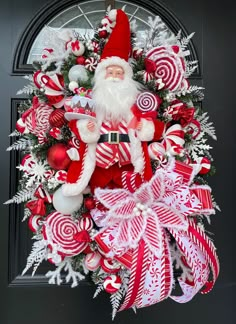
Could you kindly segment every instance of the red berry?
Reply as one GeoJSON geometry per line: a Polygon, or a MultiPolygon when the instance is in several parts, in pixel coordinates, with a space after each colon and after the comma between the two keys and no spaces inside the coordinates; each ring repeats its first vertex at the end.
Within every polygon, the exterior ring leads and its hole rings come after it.
{"type": "Polygon", "coordinates": [[[99,30],[99,37],[102,38],[107,38],[108,34],[109,33],[105,30],[101,30],[100,32],[99,30]]]}

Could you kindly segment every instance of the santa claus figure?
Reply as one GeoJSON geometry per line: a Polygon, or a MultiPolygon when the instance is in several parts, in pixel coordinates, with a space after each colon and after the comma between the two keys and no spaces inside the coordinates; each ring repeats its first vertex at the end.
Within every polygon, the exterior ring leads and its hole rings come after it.
{"type": "Polygon", "coordinates": [[[132,190],[132,183],[135,183],[136,187],[145,181],[149,180],[152,175],[152,171],[147,149],[148,142],[160,139],[165,124],[155,118],[145,117],[145,114],[134,121],[135,115],[133,108],[139,94],[144,90],[139,83],[133,80],[133,70],[128,60],[131,52],[130,31],[129,21],[127,15],[121,10],[112,10],[110,13],[111,19],[115,19],[116,23],[108,41],[105,46],[99,63],[95,72],[92,95],[96,117],[91,117],[70,121],[69,125],[73,133],[80,141],[80,160],[73,163],[68,171],[67,183],[63,185],[62,191],[65,196],[74,196],[80,194],[89,186],[92,193],[96,187],[107,188],[115,188],[123,187],[132,190]]]}

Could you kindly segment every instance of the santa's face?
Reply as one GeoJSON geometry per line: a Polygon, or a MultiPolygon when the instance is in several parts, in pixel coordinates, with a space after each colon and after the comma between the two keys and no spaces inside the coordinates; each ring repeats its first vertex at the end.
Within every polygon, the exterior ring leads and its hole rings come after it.
{"type": "Polygon", "coordinates": [[[117,65],[111,65],[106,68],[106,70],[105,79],[113,81],[117,81],[125,79],[124,78],[124,72],[123,68],[117,65]]]}
{"type": "Polygon", "coordinates": [[[97,73],[95,73],[94,84],[92,95],[94,102],[95,110],[98,121],[102,122],[105,119],[110,120],[116,123],[123,119],[127,121],[131,118],[131,108],[134,103],[139,92],[140,85],[132,79],[132,76],[128,75],[122,67],[118,65],[110,65],[97,73]]]}

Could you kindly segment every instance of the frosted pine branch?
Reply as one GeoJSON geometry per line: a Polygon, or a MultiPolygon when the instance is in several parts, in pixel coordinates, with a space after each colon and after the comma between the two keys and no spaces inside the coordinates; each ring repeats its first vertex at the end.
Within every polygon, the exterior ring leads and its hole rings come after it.
{"type": "Polygon", "coordinates": [[[16,94],[18,95],[25,94],[29,95],[33,94],[36,90],[36,87],[33,85],[29,84],[29,85],[24,86],[22,89],[18,90],[16,94]]]}
{"type": "Polygon", "coordinates": [[[198,97],[199,102],[200,101],[204,99],[204,94],[202,90],[206,89],[204,87],[200,87],[196,85],[192,85],[187,89],[186,93],[191,93],[197,97],[198,97]]]}
{"type": "Polygon", "coordinates": [[[33,197],[35,190],[35,188],[31,190],[27,189],[23,189],[15,194],[12,198],[4,203],[5,204],[10,204],[14,203],[19,204],[26,201],[31,199],[33,197]]]}
{"type": "Polygon", "coordinates": [[[116,293],[112,294],[111,293],[110,299],[112,307],[112,319],[113,321],[119,308],[121,303],[121,301],[123,297],[123,295],[121,291],[119,289],[116,293]]]}
{"type": "Polygon", "coordinates": [[[96,298],[104,289],[104,287],[103,282],[99,284],[98,284],[97,288],[94,294],[93,298],[96,298]]]}
{"type": "Polygon", "coordinates": [[[17,137],[23,135],[18,131],[16,130],[14,131],[10,134],[7,136],[12,137],[17,137]]]}
{"type": "Polygon", "coordinates": [[[22,274],[23,276],[33,265],[33,269],[32,276],[34,275],[37,269],[42,262],[42,261],[46,259],[47,253],[47,246],[44,240],[40,240],[33,243],[32,250],[30,254],[27,259],[27,263],[26,266],[23,271],[22,274]]]}
{"type": "Polygon", "coordinates": [[[63,269],[68,272],[67,276],[66,277],[66,282],[72,281],[71,288],[75,287],[78,285],[78,281],[83,280],[85,277],[80,273],[73,270],[71,264],[71,260],[70,258],[66,258],[66,259],[57,265],[57,269],[53,271],[50,271],[46,273],[46,277],[49,278],[49,284],[55,284],[59,285],[63,282],[62,278],[62,274],[63,269]]]}
{"type": "Polygon", "coordinates": [[[7,149],[7,151],[16,150],[23,150],[27,148],[31,145],[31,141],[29,139],[22,137],[24,138],[21,138],[15,142],[10,146],[7,149]]]}
{"type": "Polygon", "coordinates": [[[180,40],[181,48],[183,51],[186,49],[191,39],[194,35],[195,34],[194,32],[192,33],[186,37],[184,37],[180,40]]]}
{"type": "Polygon", "coordinates": [[[145,50],[161,45],[170,45],[176,43],[176,38],[174,34],[168,29],[166,25],[161,19],[158,15],[154,19],[151,17],[148,18],[149,30],[145,31],[146,36],[145,39],[145,47],[144,45],[145,50]]]}
{"type": "Polygon", "coordinates": [[[198,61],[187,61],[186,68],[186,70],[184,74],[185,78],[189,78],[197,68],[198,66],[198,61]]]}
{"type": "Polygon", "coordinates": [[[85,279],[84,275],[83,275],[79,272],[74,271],[72,267],[70,259],[67,259],[67,261],[65,267],[65,271],[69,272],[68,273],[66,277],[66,282],[68,283],[71,279],[72,281],[71,287],[73,288],[77,286],[78,285],[78,281],[85,279]]]}
{"type": "Polygon", "coordinates": [[[204,156],[206,151],[208,151],[213,148],[210,145],[206,144],[207,138],[204,137],[206,133],[202,132],[197,136],[197,138],[193,140],[192,141],[186,145],[186,149],[187,149],[190,155],[193,159],[195,162],[198,158],[199,157],[204,156]]]}
{"type": "Polygon", "coordinates": [[[215,140],[217,140],[215,128],[213,125],[213,122],[209,122],[209,117],[207,112],[204,112],[203,114],[197,117],[197,120],[200,122],[201,126],[201,130],[205,133],[206,133],[212,138],[215,140]]]}
{"type": "Polygon", "coordinates": [[[28,219],[31,215],[31,211],[27,208],[24,208],[24,218],[23,216],[22,222],[23,222],[28,219]]]}

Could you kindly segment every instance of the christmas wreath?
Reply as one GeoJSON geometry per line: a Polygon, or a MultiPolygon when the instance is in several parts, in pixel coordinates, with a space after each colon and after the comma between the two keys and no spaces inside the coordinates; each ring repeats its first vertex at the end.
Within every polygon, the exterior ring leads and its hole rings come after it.
{"type": "Polygon", "coordinates": [[[74,287],[88,275],[97,287],[95,297],[103,290],[110,295],[114,318],[117,311],[144,307],[160,302],[169,297],[180,303],[188,302],[199,292],[205,294],[211,290],[219,273],[219,264],[212,238],[207,235],[205,229],[210,217],[218,207],[214,201],[207,178],[214,174],[213,158],[209,152],[211,147],[207,142],[209,137],[216,139],[214,127],[202,107],[203,88],[190,84],[188,79],[197,67],[197,62],[188,60],[189,54],[188,45],[193,34],[183,38],[180,32],[176,35],[169,31],[159,17],[149,20],[150,27],[137,44],[135,24],[130,24],[124,10],[109,10],[91,37],[78,34],[74,29],[65,32],[53,31],[55,40],[53,48],[44,48],[40,61],[34,62],[35,73],[26,77],[29,83],[18,93],[27,93],[30,100],[21,102],[15,131],[10,135],[19,137],[7,150],[21,150],[23,157],[18,168],[20,172],[19,190],[7,203],[24,203],[24,218],[33,234],[34,242],[23,275],[32,267],[33,276],[43,260],[52,263],[55,268],[46,274],[50,284],[60,285],[64,279],[74,287]],[[181,288],[181,293],[176,292],[176,285],[181,288]]]}

